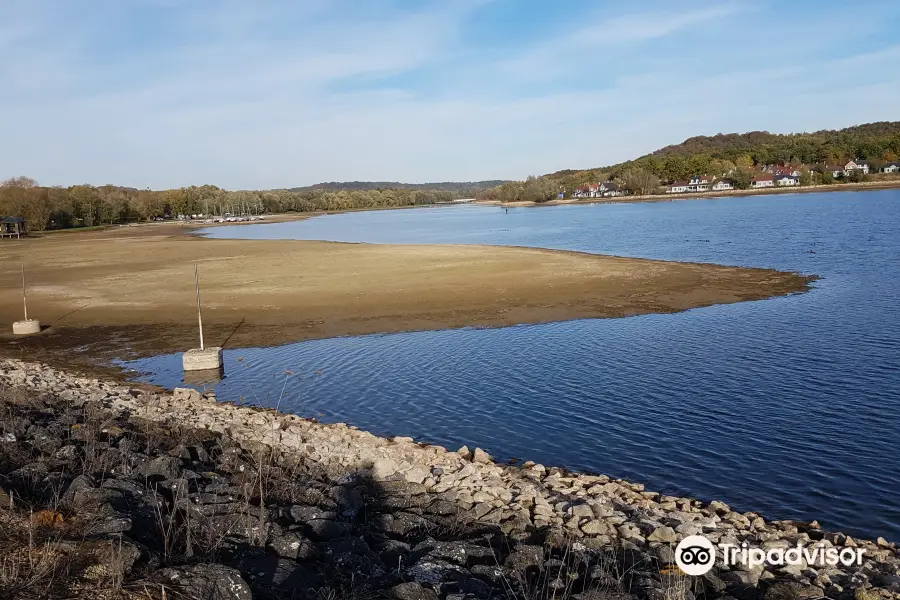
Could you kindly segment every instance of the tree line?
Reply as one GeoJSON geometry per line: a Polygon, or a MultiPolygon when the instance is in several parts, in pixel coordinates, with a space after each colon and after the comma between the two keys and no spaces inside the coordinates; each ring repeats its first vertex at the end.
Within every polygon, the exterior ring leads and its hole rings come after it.
{"type": "MultiPolygon", "coordinates": [[[[581,170],[564,170],[537,177],[533,176],[522,182],[508,182],[480,193],[479,199],[508,201],[523,200],[548,201],[562,192],[569,197],[579,186],[613,180],[632,194],[655,193],[662,183],[688,179],[693,176],[707,174],[732,178],[739,189],[746,189],[762,166],[771,164],[792,165],[802,171],[800,185],[833,183],[834,177],[823,166],[843,164],[849,159],[867,160],[874,172],[889,162],[896,162],[900,156],[900,122],[878,122],[834,131],[794,134],[775,134],[764,132],[693,137],[678,145],[666,147],[633,160],[605,167],[581,170]]],[[[852,174],[846,181],[861,180],[862,174],[852,174]]]]}
{"type": "Polygon", "coordinates": [[[100,186],[76,185],[65,187],[46,187],[27,177],[16,177],[0,183],[0,216],[24,216],[31,230],[61,229],[143,221],[158,218],[171,218],[180,215],[252,215],[268,213],[328,211],[335,210],[398,207],[433,204],[466,197],[473,197],[478,190],[462,186],[457,189],[404,189],[340,190],[307,188],[299,190],[228,191],[213,185],[193,186],[157,191],[109,185],[100,186]]]}

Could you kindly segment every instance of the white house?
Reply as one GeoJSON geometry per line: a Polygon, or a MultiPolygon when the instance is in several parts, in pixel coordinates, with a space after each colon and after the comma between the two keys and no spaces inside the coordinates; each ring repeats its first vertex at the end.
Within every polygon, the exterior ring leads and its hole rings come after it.
{"type": "Polygon", "coordinates": [[[599,186],[598,190],[599,194],[603,197],[617,197],[622,196],[627,194],[627,190],[621,189],[616,183],[610,182],[605,182],[599,186]]]}
{"type": "Polygon", "coordinates": [[[666,191],[666,193],[706,192],[712,190],[713,181],[713,177],[706,175],[700,176],[693,176],[687,181],[675,181],[666,191]]]}
{"type": "Polygon", "coordinates": [[[735,189],[735,185],[733,180],[727,179],[718,179],[713,185],[711,189],[714,191],[720,191],[731,190],[735,189]]]}
{"type": "Polygon", "coordinates": [[[885,165],[882,169],[882,173],[896,173],[900,172],[900,162],[893,162],[885,165]]]}
{"type": "Polygon", "coordinates": [[[773,176],[769,175],[759,175],[761,176],[754,177],[751,181],[750,188],[759,188],[774,187],[774,180],[773,176]]]}
{"type": "Polygon", "coordinates": [[[795,186],[799,185],[799,178],[791,175],[778,175],[774,177],[774,181],[775,185],[780,186],[795,186]]]}
{"type": "Polygon", "coordinates": [[[844,175],[849,175],[854,172],[858,171],[868,175],[869,171],[869,166],[867,162],[861,161],[858,162],[850,160],[843,167],[843,171],[844,175]]]}
{"type": "Polygon", "coordinates": [[[578,187],[574,193],[572,197],[579,198],[593,198],[598,197],[598,192],[599,186],[586,184],[578,187]]]}
{"type": "Polygon", "coordinates": [[[694,176],[689,180],[689,187],[688,191],[704,192],[710,190],[713,181],[711,176],[706,175],[694,176]]]}

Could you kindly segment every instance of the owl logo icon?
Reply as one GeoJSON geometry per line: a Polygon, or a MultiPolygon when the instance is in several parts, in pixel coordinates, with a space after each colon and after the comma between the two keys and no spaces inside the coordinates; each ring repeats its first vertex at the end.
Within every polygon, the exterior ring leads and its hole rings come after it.
{"type": "Polygon", "coordinates": [[[696,576],[704,575],[711,570],[715,562],[716,555],[715,546],[706,538],[699,535],[693,535],[685,538],[676,546],[675,557],[677,566],[687,575],[696,576]]]}

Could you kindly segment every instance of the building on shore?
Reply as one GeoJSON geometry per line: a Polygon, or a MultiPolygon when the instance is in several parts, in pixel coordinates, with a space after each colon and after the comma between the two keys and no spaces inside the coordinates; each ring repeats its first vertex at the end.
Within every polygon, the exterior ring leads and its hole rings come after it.
{"type": "Polygon", "coordinates": [[[864,174],[869,174],[870,168],[868,162],[862,161],[849,161],[845,167],[845,174],[849,174],[855,171],[861,172],[864,174]]]}
{"type": "Polygon", "coordinates": [[[711,189],[714,191],[722,191],[733,190],[736,188],[736,184],[734,180],[724,178],[718,180],[713,184],[711,189]]]}
{"type": "Polygon", "coordinates": [[[599,186],[598,191],[602,197],[620,197],[628,194],[627,190],[623,189],[617,184],[613,182],[605,182],[599,186]]]}
{"type": "Polygon", "coordinates": [[[17,238],[27,235],[27,230],[25,218],[15,216],[4,218],[0,216],[0,238],[6,237],[17,238]]]}
{"type": "Polygon", "coordinates": [[[787,186],[798,186],[800,183],[799,177],[797,177],[792,175],[784,174],[774,176],[774,181],[775,185],[780,187],[787,186]]]}
{"type": "Polygon", "coordinates": [[[683,193],[688,192],[689,185],[689,181],[684,181],[676,180],[667,188],[666,193],[683,193]]]}
{"type": "Polygon", "coordinates": [[[756,189],[763,188],[774,187],[774,177],[771,175],[760,175],[755,177],[751,180],[750,187],[756,189]]]}
{"type": "Polygon", "coordinates": [[[883,166],[881,170],[882,173],[896,173],[900,172],[900,162],[892,162],[883,166]]]}
{"type": "Polygon", "coordinates": [[[604,182],[596,185],[590,184],[586,184],[578,187],[573,194],[573,198],[588,198],[611,197],[627,196],[629,192],[613,182],[604,182]]]}
{"type": "Polygon", "coordinates": [[[681,181],[675,181],[666,189],[666,193],[682,193],[705,192],[710,191],[713,187],[713,177],[706,175],[692,176],[689,180],[681,181]]]}

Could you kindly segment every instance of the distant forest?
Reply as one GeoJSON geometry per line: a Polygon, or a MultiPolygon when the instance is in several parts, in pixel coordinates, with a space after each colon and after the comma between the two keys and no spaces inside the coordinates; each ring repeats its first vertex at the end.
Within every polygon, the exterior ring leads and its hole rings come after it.
{"type": "Polygon", "coordinates": [[[823,166],[855,159],[867,160],[873,170],[888,162],[896,162],[900,153],[900,122],[879,122],[832,131],[792,134],[760,132],[695,137],[624,163],[584,170],[565,170],[520,181],[451,182],[408,184],[393,182],[331,182],[290,189],[256,191],[252,190],[227,191],[211,184],[156,191],[111,185],[93,186],[46,187],[27,177],[16,177],[0,183],[0,216],[24,216],[31,230],[55,229],[132,222],[183,215],[240,215],[397,207],[432,204],[473,197],[507,202],[525,200],[544,202],[561,194],[569,195],[579,186],[612,180],[632,194],[658,193],[661,183],[703,174],[731,177],[743,188],[764,165],[774,164],[795,165],[802,169],[801,185],[832,182],[831,176],[823,166]]]}
{"type": "Polygon", "coordinates": [[[441,182],[414,184],[395,182],[370,182],[364,181],[342,182],[328,182],[302,187],[292,188],[288,191],[298,192],[313,191],[339,191],[343,190],[352,191],[408,190],[432,190],[447,191],[455,193],[462,197],[472,197],[479,191],[500,185],[506,181],[503,180],[491,180],[475,182],[441,182]]]}
{"type": "MultiPolygon", "coordinates": [[[[776,164],[804,166],[815,175],[816,168],[845,162],[850,159],[866,160],[875,171],[888,162],[897,161],[900,154],[900,122],[878,122],[836,130],[825,130],[811,133],[775,134],[763,131],[692,137],[677,145],[668,146],[630,161],[607,166],[581,170],[564,170],[519,182],[507,182],[478,194],[479,198],[505,201],[528,200],[542,202],[556,197],[560,191],[569,194],[581,185],[614,180],[633,194],[654,193],[662,182],[688,179],[692,176],[706,174],[717,176],[732,174],[738,179],[747,181],[765,165],[776,164]]],[[[812,178],[813,183],[830,183],[826,178],[812,178]]]]}
{"type": "Polygon", "coordinates": [[[44,187],[28,177],[15,177],[0,183],[0,216],[24,216],[30,230],[61,229],[143,221],[180,215],[251,215],[267,213],[302,212],[428,205],[463,198],[472,198],[488,187],[496,185],[502,181],[421,184],[411,184],[371,182],[325,183],[290,190],[232,191],[221,189],[213,185],[194,186],[157,191],[110,185],[99,186],[77,185],[66,187],[44,187]]]}

